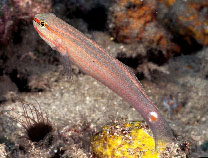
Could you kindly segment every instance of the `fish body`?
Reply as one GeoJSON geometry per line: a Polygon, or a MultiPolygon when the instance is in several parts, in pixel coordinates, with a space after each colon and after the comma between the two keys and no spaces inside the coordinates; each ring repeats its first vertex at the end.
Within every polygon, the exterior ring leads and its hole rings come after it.
{"type": "Polygon", "coordinates": [[[172,132],[169,126],[156,107],[150,99],[146,94],[141,84],[133,73],[129,69],[128,67],[113,57],[105,50],[101,47],[95,42],[88,38],[83,34],[79,31],[51,13],[45,14],[37,14],[34,18],[33,23],[35,30],[39,33],[40,37],[48,43],[52,48],[56,50],[69,62],[71,62],[79,67],[83,71],[94,78],[102,83],[113,91],[120,96],[137,110],[145,120],[152,131],[155,141],[156,148],[161,142],[172,142],[173,138],[172,132]]]}

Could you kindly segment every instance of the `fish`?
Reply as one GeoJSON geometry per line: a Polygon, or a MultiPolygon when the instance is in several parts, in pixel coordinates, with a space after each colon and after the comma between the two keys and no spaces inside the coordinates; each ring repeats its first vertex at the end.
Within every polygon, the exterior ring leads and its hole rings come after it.
{"type": "MultiPolygon", "coordinates": [[[[155,150],[159,149],[160,144],[169,143],[173,142],[174,138],[172,130],[155,105],[146,94],[144,89],[142,85],[132,71],[124,64],[115,58],[110,55],[105,49],[100,46],[95,42],[87,37],[82,33],[52,13],[46,13],[42,14],[37,14],[33,19],[33,25],[35,29],[43,40],[55,50],[58,51],[68,65],[72,63],[78,66],[82,71],[91,76],[109,88],[122,98],[128,103],[136,109],[146,122],[149,127],[152,131],[155,142],[155,150]]],[[[71,68],[69,65],[69,69],[71,68]]]]}

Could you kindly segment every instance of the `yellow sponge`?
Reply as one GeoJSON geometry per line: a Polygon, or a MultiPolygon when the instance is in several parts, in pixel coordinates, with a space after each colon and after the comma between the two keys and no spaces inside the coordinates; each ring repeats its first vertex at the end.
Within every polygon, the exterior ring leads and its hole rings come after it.
{"type": "Polygon", "coordinates": [[[165,150],[165,142],[162,147],[160,145],[160,151],[155,151],[155,147],[154,138],[147,133],[147,129],[142,126],[140,122],[136,121],[138,122],[131,122],[118,125],[106,126],[104,127],[102,131],[91,138],[91,147],[93,155],[94,155],[99,158],[139,158],[158,158],[161,151],[165,150]]]}

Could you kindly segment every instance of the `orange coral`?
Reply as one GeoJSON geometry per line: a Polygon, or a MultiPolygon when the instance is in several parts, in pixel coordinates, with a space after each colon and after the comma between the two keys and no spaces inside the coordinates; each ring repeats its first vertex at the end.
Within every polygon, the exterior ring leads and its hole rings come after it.
{"type": "Polygon", "coordinates": [[[170,3],[174,1],[175,0],[160,0],[161,3],[166,5],[168,9],[168,13],[163,17],[169,17],[167,18],[163,18],[163,21],[167,24],[177,33],[183,36],[189,44],[192,44],[191,39],[192,38],[194,38],[199,44],[204,45],[208,45],[208,15],[206,11],[208,7],[208,1],[206,0],[194,0],[183,2],[185,1],[175,1],[174,3],[170,3]],[[181,8],[178,7],[180,6],[181,8]]]}
{"type": "Polygon", "coordinates": [[[139,42],[137,41],[142,42],[148,47],[158,49],[167,52],[171,51],[172,52],[178,52],[181,50],[180,49],[175,43],[171,42],[171,35],[160,25],[158,23],[156,19],[156,1],[152,0],[145,1],[135,0],[121,0],[116,2],[115,8],[113,8],[113,11],[111,19],[110,30],[113,36],[117,41],[126,43],[139,42]]]}
{"type": "Polygon", "coordinates": [[[159,2],[161,2],[165,4],[166,6],[170,6],[174,4],[176,1],[177,0],[159,0],[159,2]]]}

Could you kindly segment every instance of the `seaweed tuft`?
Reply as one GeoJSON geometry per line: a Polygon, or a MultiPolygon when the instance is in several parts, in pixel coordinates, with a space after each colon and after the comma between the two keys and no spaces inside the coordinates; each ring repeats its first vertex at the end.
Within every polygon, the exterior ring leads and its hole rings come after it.
{"type": "Polygon", "coordinates": [[[43,112],[38,103],[37,101],[37,105],[31,104],[33,103],[28,103],[22,100],[23,99],[17,99],[22,103],[21,105],[22,111],[21,113],[14,111],[17,115],[17,117],[11,117],[14,119],[25,129],[26,137],[26,138],[32,142],[37,142],[37,143],[44,140],[50,133],[54,131],[53,126],[51,122],[48,117],[47,113],[43,112]]]}

